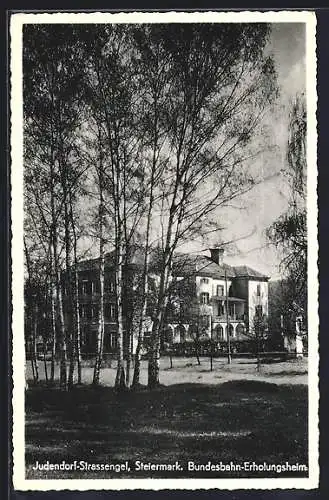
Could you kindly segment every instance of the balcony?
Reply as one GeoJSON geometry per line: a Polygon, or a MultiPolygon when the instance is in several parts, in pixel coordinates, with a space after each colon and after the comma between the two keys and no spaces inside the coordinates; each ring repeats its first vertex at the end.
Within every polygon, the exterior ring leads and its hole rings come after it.
{"type": "MultiPolygon", "coordinates": [[[[183,314],[167,314],[165,320],[166,323],[176,323],[189,324],[192,322],[196,322],[200,321],[205,317],[211,317],[213,323],[215,322],[226,323],[227,319],[226,314],[220,315],[206,314],[202,315],[188,314],[181,315],[183,314]]],[[[243,322],[244,324],[245,317],[244,313],[238,313],[234,314],[229,314],[228,317],[229,322],[243,322]]]]}
{"type": "Polygon", "coordinates": [[[229,314],[227,319],[225,314],[218,316],[212,316],[213,323],[214,322],[226,322],[228,318],[229,322],[243,322],[244,320],[244,314],[242,313],[240,314],[229,314]]]}
{"type": "Polygon", "coordinates": [[[219,301],[222,302],[227,300],[230,303],[240,304],[244,304],[246,301],[247,300],[236,297],[230,297],[232,296],[227,297],[224,295],[214,295],[211,297],[211,301],[212,301],[215,303],[219,301]]]}

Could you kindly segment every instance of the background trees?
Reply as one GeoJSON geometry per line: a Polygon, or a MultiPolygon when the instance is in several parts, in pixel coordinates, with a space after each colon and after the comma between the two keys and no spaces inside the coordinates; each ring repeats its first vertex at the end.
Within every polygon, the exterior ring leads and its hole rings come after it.
{"type": "Polygon", "coordinates": [[[306,104],[304,95],[297,95],[291,106],[289,118],[289,134],[287,142],[286,163],[285,174],[288,182],[289,192],[288,208],[282,216],[271,225],[267,232],[269,239],[282,254],[281,267],[285,277],[285,284],[282,288],[283,294],[283,305],[281,314],[291,314],[296,307],[302,308],[305,316],[307,312],[307,222],[306,199],[306,171],[307,167],[306,158],[306,104]]]}
{"type": "MultiPolygon", "coordinates": [[[[118,368],[116,384],[118,388],[129,384],[129,364],[124,374],[123,340],[125,331],[138,337],[140,346],[146,312],[148,308],[150,255],[156,248],[158,281],[152,300],[152,328],[149,363],[149,387],[159,384],[160,333],[170,293],[173,255],[179,245],[209,230],[220,230],[218,209],[253,187],[252,163],[264,146],[257,135],[258,125],[277,94],[275,69],[272,59],[263,55],[270,31],[266,24],[155,24],[151,25],[45,25],[25,27],[24,46],[25,190],[28,202],[26,210],[31,222],[25,226],[28,254],[37,240],[49,262],[50,290],[53,337],[59,336],[62,386],[72,385],[75,361],[79,354],[79,320],[76,270],[83,247],[78,237],[93,244],[97,241],[100,285],[99,322],[94,383],[99,383],[104,337],[104,261],[106,249],[113,252],[115,267],[116,317],[118,336],[118,368]],[[124,304],[128,299],[124,273],[129,263],[130,250],[136,242],[142,244],[143,262],[138,287],[140,294],[137,317],[130,321],[131,331],[124,314],[124,304]],[[66,292],[65,312],[63,306],[63,285],[66,292]],[[67,374],[67,348],[71,365],[67,374]],[[83,225],[81,221],[89,221],[94,228],[83,225]]],[[[136,355],[134,383],[138,383],[139,355],[136,355]]]]}

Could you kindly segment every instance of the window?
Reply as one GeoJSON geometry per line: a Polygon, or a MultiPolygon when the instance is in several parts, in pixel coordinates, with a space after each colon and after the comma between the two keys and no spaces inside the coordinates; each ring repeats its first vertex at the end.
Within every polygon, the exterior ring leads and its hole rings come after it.
{"type": "Polygon", "coordinates": [[[209,303],[209,293],[204,292],[200,294],[200,303],[204,305],[208,305],[209,303]]]}
{"type": "MultiPolygon", "coordinates": [[[[230,337],[234,337],[234,328],[232,324],[229,324],[228,327],[229,335],[230,337]]],[[[226,327],[226,334],[227,332],[227,325],[226,327]]]]}
{"type": "Polygon", "coordinates": [[[219,296],[223,296],[224,294],[224,286],[222,285],[217,285],[217,294],[215,295],[219,296]]]}
{"type": "Polygon", "coordinates": [[[82,295],[87,295],[91,294],[91,282],[90,282],[87,280],[82,280],[81,285],[81,291],[82,295]]]}
{"type": "Polygon", "coordinates": [[[104,288],[105,292],[110,293],[114,293],[115,291],[115,282],[110,279],[105,279],[104,288]]]}
{"type": "Polygon", "coordinates": [[[91,307],[91,317],[92,319],[96,319],[98,316],[98,305],[96,304],[92,304],[91,307]]]}
{"type": "Polygon", "coordinates": [[[201,284],[208,284],[209,283],[209,279],[207,278],[201,278],[201,284]]]}
{"type": "Polygon", "coordinates": [[[111,349],[116,349],[117,347],[117,337],[116,333],[112,332],[109,334],[110,340],[110,345],[111,349]]]}
{"type": "Polygon", "coordinates": [[[88,305],[86,304],[82,304],[83,305],[80,305],[79,309],[81,319],[82,318],[87,318],[88,316],[88,305]]]}
{"type": "Polygon", "coordinates": [[[224,340],[224,330],[222,326],[221,325],[217,325],[213,331],[213,335],[212,336],[214,341],[217,342],[224,340]]]}
{"type": "Polygon", "coordinates": [[[110,305],[109,310],[109,315],[111,318],[115,318],[116,314],[116,309],[115,304],[110,304],[109,307],[110,305]]]}
{"type": "Polygon", "coordinates": [[[204,328],[208,329],[210,325],[210,317],[205,315],[200,317],[200,326],[204,328]]]}
{"type": "Polygon", "coordinates": [[[225,312],[224,306],[223,302],[222,302],[218,304],[218,316],[224,316],[225,312]]]}
{"type": "Polygon", "coordinates": [[[115,310],[116,312],[115,304],[111,303],[107,303],[106,305],[105,303],[105,309],[104,314],[105,312],[105,317],[109,319],[114,319],[115,317],[115,310]]]}
{"type": "Polygon", "coordinates": [[[185,342],[186,336],[186,331],[184,326],[183,325],[179,325],[175,328],[174,335],[177,342],[185,342]]]}
{"type": "Polygon", "coordinates": [[[261,293],[261,291],[260,284],[257,284],[257,296],[260,297],[261,293]]]}
{"type": "Polygon", "coordinates": [[[242,335],[244,335],[246,330],[244,325],[240,323],[236,326],[236,333],[238,337],[242,335]]]}

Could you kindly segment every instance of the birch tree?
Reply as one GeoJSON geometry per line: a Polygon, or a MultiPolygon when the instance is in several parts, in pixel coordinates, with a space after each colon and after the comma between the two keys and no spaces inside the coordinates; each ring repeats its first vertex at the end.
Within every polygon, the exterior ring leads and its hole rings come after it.
{"type": "Polygon", "coordinates": [[[123,311],[124,293],[123,288],[124,279],[123,270],[126,259],[126,248],[132,236],[140,217],[141,199],[142,190],[139,189],[143,179],[140,162],[141,148],[141,137],[136,133],[138,116],[139,96],[134,64],[131,56],[130,33],[128,27],[107,25],[93,28],[84,34],[87,46],[89,87],[87,97],[93,119],[97,125],[97,130],[101,131],[104,154],[103,174],[105,199],[104,208],[113,228],[113,245],[117,327],[117,372],[115,385],[118,389],[126,386],[124,366],[124,319],[123,311]]]}
{"type": "Polygon", "coordinates": [[[99,247],[99,303],[98,322],[97,345],[96,357],[94,369],[93,384],[98,385],[100,380],[100,371],[103,358],[104,340],[105,329],[104,318],[104,292],[105,270],[105,256],[104,241],[105,219],[105,195],[104,178],[105,174],[104,169],[102,131],[98,125],[98,151],[97,174],[97,179],[99,199],[98,209],[99,247]]]}
{"type": "Polygon", "coordinates": [[[134,27],[133,38],[137,53],[136,58],[138,62],[140,83],[143,88],[143,112],[140,130],[144,132],[144,156],[143,160],[144,168],[143,172],[145,189],[144,196],[145,209],[144,216],[143,251],[144,255],[143,268],[141,279],[139,309],[138,333],[134,367],[133,386],[139,386],[140,374],[141,353],[143,342],[143,332],[147,315],[148,304],[149,286],[150,259],[154,249],[153,244],[154,234],[152,234],[154,215],[159,197],[160,186],[167,159],[164,150],[166,143],[166,129],[165,125],[166,111],[166,104],[169,97],[169,56],[162,45],[158,42],[157,33],[150,26],[134,27]]]}
{"type": "Polygon", "coordinates": [[[265,25],[228,25],[171,25],[154,27],[158,41],[169,56],[170,97],[167,103],[166,130],[167,163],[162,178],[162,184],[165,188],[165,207],[162,269],[160,276],[159,292],[153,324],[148,383],[151,388],[159,383],[159,367],[160,333],[168,298],[167,290],[170,282],[173,253],[181,240],[193,238],[196,233],[206,229],[216,211],[231,200],[251,189],[253,182],[248,167],[258,152],[253,146],[252,139],[263,116],[276,93],[275,72],[272,59],[264,57],[263,52],[269,33],[269,27],[265,25]]]}
{"type": "MultiPolygon", "coordinates": [[[[76,141],[76,133],[79,126],[79,102],[80,86],[83,76],[83,66],[79,54],[78,47],[73,28],[64,26],[27,25],[24,29],[24,101],[25,141],[32,154],[25,154],[25,167],[31,174],[31,182],[38,186],[38,179],[32,176],[42,171],[46,192],[38,192],[34,189],[36,195],[35,199],[41,214],[47,210],[52,261],[52,285],[56,292],[57,316],[59,320],[61,361],[60,366],[60,384],[63,389],[67,387],[67,340],[70,339],[70,354],[73,361],[73,326],[74,319],[73,308],[71,270],[72,262],[72,254],[70,220],[70,204],[74,198],[73,191],[77,185],[78,176],[76,169],[78,163],[76,141]],[[66,284],[69,298],[68,317],[69,330],[67,335],[64,316],[63,300],[62,253],[64,253],[67,280],[66,284]],[[69,47],[68,38],[75,48],[69,47]]],[[[73,383],[73,362],[70,362],[69,383],[73,383]]]]}
{"type": "Polygon", "coordinates": [[[286,309],[292,308],[295,301],[306,313],[307,309],[307,226],[306,193],[307,165],[306,144],[307,122],[305,96],[297,95],[291,104],[289,115],[289,122],[286,152],[286,162],[285,175],[288,182],[289,190],[288,208],[268,229],[267,234],[270,241],[275,245],[282,256],[281,263],[281,269],[287,280],[285,289],[286,300],[285,305],[286,309]]]}

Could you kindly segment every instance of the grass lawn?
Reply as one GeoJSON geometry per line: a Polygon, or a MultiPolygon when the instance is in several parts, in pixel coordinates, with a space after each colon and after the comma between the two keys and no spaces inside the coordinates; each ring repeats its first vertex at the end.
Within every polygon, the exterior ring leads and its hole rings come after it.
{"type": "MultiPolygon", "coordinates": [[[[258,472],[238,471],[187,471],[187,461],[193,461],[197,464],[219,464],[251,462],[273,464],[290,463],[307,464],[307,365],[306,361],[278,363],[263,366],[261,372],[257,373],[254,365],[246,360],[227,366],[224,361],[218,360],[212,373],[204,359],[200,367],[195,366],[195,360],[175,359],[173,370],[164,361],[161,373],[161,383],[172,382],[153,391],[142,390],[138,392],[118,394],[106,384],[115,372],[114,367],[107,369],[105,384],[95,390],[86,384],[67,393],[41,386],[31,387],[26,391],[26,475],[28,479],[71,478],[184,477],[307,477],[307,472],[283,472],[279,474],[273,471],[258,472]],[[32,467],[38,462],[43,463],[48,461],[52,463],[83,461],[98,464],[127,462],[131,471],[34,471],[32,467]],[[136,460],[158,464],[171,464],[178,460],[184,471],[137,471],[134,464],[136,460]]],[[[88,368],[83,379],[88,382],[88,368]]]]}

